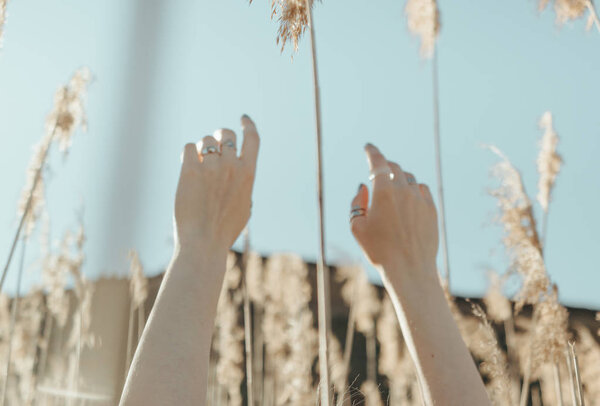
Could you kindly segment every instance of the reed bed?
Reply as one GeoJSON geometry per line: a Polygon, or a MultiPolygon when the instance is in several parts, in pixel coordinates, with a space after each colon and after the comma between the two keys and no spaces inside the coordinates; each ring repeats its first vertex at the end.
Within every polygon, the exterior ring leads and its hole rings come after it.
{"type": "MultiPolygon", "coordinates": [[[[370,282],[361,266],[327,266],[325,251],[321,113],[315,31],[311,0],[271,0],[272,16],[280,22],[276,40],[282,51],[288,43],[297,51],[302,34],[310,32],[315,108],[320,250],[318,264],[308,264],[295,254],[275,254],[265,258],[249,250],[248,242],[243,254],[230,253],[218,307],[209,373],[208,404],[217,406],[266,405],[423,405],[420,385],[388,295],[370,282]]],[[[444,285],[450,307],[466,343],[476,361],[493,403],[499,405],[600,405],[600,320],[574,319],[559,301],[559,291],[548,274],[544,255],[552,196],[563,160],[557,151],[559,140],[550,112],[543,114],[539,122],[542,133],[537,164],[539,175],[536,199],[530,199],[518,168],[495,146],[488,147],[500,160],[491,170],[499,184],[490,191],[497,201],[497,221],[504,232],[502,242],[511,265],[501,274],[490,272],[490,288],[483,300],[466,301],[449,295],[449,267],[443,197],[439,111],[440,107],[436,43],[440,30],[440,13],[436,0],[408,0],[405,7],[409,30],[421,38],[421,56],[432,59],[434,129],[445,275],[444,285]],[[514,297],[505,297],[504,285],[509,278],[520,278],[520,289],[514,297]],[[543,216],[540,226],[534,214],[534,203],[538,202],[543,216]]],[[[102,344],[92,327],[94,284],[85,277],[85,230],[81,221],[76,229],[66,231],[60,241],[49,242],[45,173],[53,146],[66,155],[76,129],[86,125],[84,100],[91,73],[82,68],[56,93],[54,107],[47,119],[45,133],[34,152],[18,207],[19,223],[0,281],[1,289],[18,243],[24,251],[38,228],[42,255],[32,266],[42,269],[41,287],[11,298],[0,294],[0,364],[5,372],[1,376],[3,405],[76,405],[109,403],[115,399],[88,391],[81,372],[82,352],[96,350],[102,344]]],[[[152,294],[138,254],[132,250],[129,282],[128,317],[125,358],[118,368],[127,372],[135,346],[143,330],[152,294]]],[[[588,15],[588,26],[600,27],[592,0],[554,0],[558,24],[588,15]]],[[[0,0],[0,41],[5,20],[7,0],[0,0]]],[[[550,0],[540,0],[540,10],[548,6],[550,0]]],[[[24,263],[17,272],[22,276],[24,263]]]]}

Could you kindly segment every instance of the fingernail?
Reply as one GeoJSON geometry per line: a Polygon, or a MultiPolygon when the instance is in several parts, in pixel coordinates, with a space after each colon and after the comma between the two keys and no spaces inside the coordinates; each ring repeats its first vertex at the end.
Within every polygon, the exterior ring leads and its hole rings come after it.
{"type": "Polygon", "coordinates": [[[242,117],[242,119],[247,119],[251,120],[249,116],[245,114],[243,114],[242,117]]]}
{"type": "Polygon", "coordinates": [[[361,183],[358,188],[357,194],[358,193],[360,193],[365,185],[362,183],[361,183]]]}
{"type": "Polygon", "coordinates": [[[373,148],[374,146],[374,145],[370,143],[366,143],[368,144],[365,144],[364,148],[366,149],[367,148],[373,148]]]}

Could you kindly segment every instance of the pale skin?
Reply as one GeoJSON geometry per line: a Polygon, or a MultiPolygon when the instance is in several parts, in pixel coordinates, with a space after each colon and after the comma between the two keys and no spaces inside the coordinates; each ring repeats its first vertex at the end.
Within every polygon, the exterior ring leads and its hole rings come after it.
{"type": "MultiPolygon", "coordinates": [[[[180,178],[175,201],[175,250],[132,363],[120,402],[121,406],[184,405],[205,404],[210,346],[219,293],[225,272],[227,252],[246,224],[250,215],[251,197],[259,145],[259,136],[251,119],[244,115],[241,120],[243,133],[243,144],[238,158],[235,147],[235,133],[229,130],[218,130],[213,137],[204,137],[200,146],[189,144],[185,147],[180,178]],[[208,154],[198,153],[207,147],[215,147],[217,152],[208,154]]],[[[490,404],[482,381],[452,317],[437,275],[435,264],[438,241],[436,210],[427,185],[408,183],[415,177],[404,173],[398,165],[386,160],[376,147],[368,144],[365,149],[371,170],[376,175],[373,181],[371,205],[367,187],[362,185],[352,202],[352,207],[362,209],[361,214],[351,220],[351,229],[366,256],[380,272],[394,304],[398,319],[417,369],[426,403],[430,405],[486,405],[490,404]]]]}

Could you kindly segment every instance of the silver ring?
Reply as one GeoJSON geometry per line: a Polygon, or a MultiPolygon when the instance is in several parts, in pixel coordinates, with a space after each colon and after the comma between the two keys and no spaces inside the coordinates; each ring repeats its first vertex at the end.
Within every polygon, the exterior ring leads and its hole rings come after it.
{"type": "Polygon", "coordinates": [[[378,168],[370,174],[369,179],[371,181],[373,181],[377,176],[382,175],[388,175],[390,180],[393,180],[394,178],[394,174],[388,168],[387,170],[384,168],[378,168]]]}
{"type": "Polygon", "coordinates": [[[212,146],[207,146],[202,148],[201,153],[203,155],[207,155],[217,153],[219,152],[217,147],[210,145],[212,146]]]}
{"type": "Polygon", "coordinates": [[[350,213],[350,220],[351,222],[354,218],[362,216],[365,216],[366,212],[366,209],[360,208],[353,208],[350,213]]]}
{"type": "Polygon", "coordinates": [[[231,149],[236,149],[236,146],[233,140],[226,140],[222,145],[226,147],[233,148],[231,149]]]}

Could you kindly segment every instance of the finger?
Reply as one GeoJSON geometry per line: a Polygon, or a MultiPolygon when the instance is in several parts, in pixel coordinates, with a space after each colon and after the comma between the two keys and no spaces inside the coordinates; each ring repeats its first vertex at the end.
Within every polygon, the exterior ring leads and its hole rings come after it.
{"type": "Polygon", "coordinates": [[[200,163],[197,146],[193,143],[187,143],[184,148],[181,159],[183,165],[196,165],[200,163]]]}
{"type": "Polygon", "coordinates": [[[361,241],[366,225],[366,218],[368,207],[369,192],[367,187],[363,184],[360,184],[357,193],[353,199],[351,205],[350,221],[351,225],[351,229],[353,234],[357,240],[361,241]]]}
{"type": "Polygon", "coordinates": [[[429,203],[433,205],[434,205],[434,202],[433,197],[429,188],[426,184],[419,184],[418,186],[421,193],[425,200],[429,203]]]}
{"type": "Polygon", "coordinates": [[[373,145],[369,143],[365,145],[365,150],[371,174],[370,178],[373,182],[373,193],[374,197],[378,195],[380,191],[388,188],[393,185],[393,182],[390,175],[392,174],[391,170],[383,154],[373,145]]]}
{"type": "Polygon", "coordinates": [[[200,151],[201,163],[215,163],[219,156],[219,145],[217,141],[213,136],[207,135],[200,142],[198,146],[198,150],[200,151]]]}
{"type": "Polygon", "coordinates": [[[391,170],[394,175],[394,183],[401,186],[405,186],[407,183],[405,174],[401,168],[398,164],[392,161],[388,161],[387,163],[391,170]]]}
{"type": "Polygon", "coordinates": [[[417,184],[416,178],[412,173],[408,172],[404,172],[405,178],[408,185],[412,186],[416,186],[417,184]]]}
{"type": "Polygon", "coordinates": [[[243,142],[241,150],[240,159],[252,168],[255,168],[257,159],[260,141],[259,136],[254,123],[247,115],[242,115],[241,122],[243,133],[243,142]]]}
{"type": "Polygon", "coordinates": [[[219,142],[220,151],[222,159],[231,160],[237,157],[236,153],[237,149],[236,138],[236,134],[232,130],[226,129],[218,129],[213,135],[215,139],[219,142]]]}

